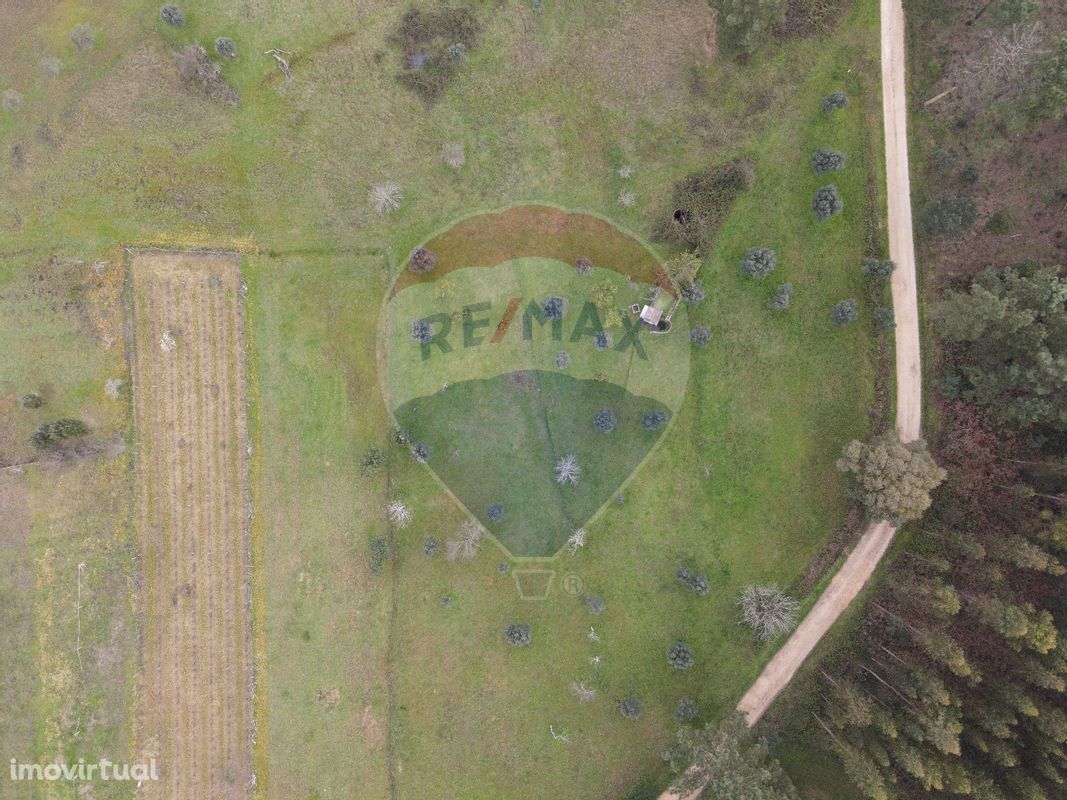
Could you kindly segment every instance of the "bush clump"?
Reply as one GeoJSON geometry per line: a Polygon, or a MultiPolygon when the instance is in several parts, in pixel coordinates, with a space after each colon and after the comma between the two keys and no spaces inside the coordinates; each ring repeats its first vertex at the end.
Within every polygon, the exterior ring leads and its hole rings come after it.
{"type": "Polygon", "coordinates": [[[706,575],[702,573],[698,573],[689,567],[682,565],[676,573],[676,580],[680,583],[688,590],[700,596],[705,596],[709,593],[710,587],[706,575]]]}
{"type": "Polygon", "coordinates": [[[596,332],[594,336],[594,344],[597,349],[602,350],[608,350],[614,345],[614,339],[611,333],[602,330],[596,332]]]}
{"type": "Polygon", "coordinates": [[[718,167],[688,175],[675,184],[672,204],[666,213],[653,224],[652,239],[697,249],[705,255],[710,251],[716,233],[732,207],[737,197],[751,186],[754,180],[754,170],[751,160],[740,159],[718,167]]]}
{"type": "Polygon", "coordinates": [[[542,318],[547,321],[554,321],[563,319],[566,309],[566,302],[564,298],[557,296],[549,296],[540,303],[541,308],[542,318]]]}
{"type": "Polygon", "coordinates": [[[668,650],[666,656],[668,663],[676,669],[682,671],[690,669],[695,664],[695,655],[693,650],[686,642],[679,640],[674,643],[668,650]]]}
{"type": "Polygon", "coordinates": [[[820,188],[815,192],[812,203],[812,209],[820,222],[840,213],[843,209],[843,202],[835,186],[831,185],[820,188]]]}
{"type": "Polygon", "coordinates": [[[40,394],[34,393],[25,394],[21,399],[22,408],[35,409],[42,407],[45,401],[40,394]]]}
{"type": "Polygon", "coordinates": [[[774,250],[764,247],[753,247],[748,249],[740,264],[741,271],[752,278],[761,279],[767,276],[777,266],[777,256],[774,250]]]}
{"type": "Polygon", "coordinates": [[[823,174],[828,172],[837,171],[843,168],[846,162],[846,155],[830,148],[821,147],[814,152],[811,162],[813,168],[817,174],[823,174]]]}
{"type": "Polygon", "coordinates": [[[785,18],[787,0],[715,0],[712,4],[720,11],[717,18],[718,32],[717,39],[724,51],[741,58],[746,59],[756,53],[771,34],[775,26],[785,18]]]}
{"type": "Polygon", "coordinates": [[[504,511],[504,505],[501,503],[494,503],[487,508],[487,518],[492,522],[498,522],[502,519],[504,511]]]}
{"type": "Polygon", "coordinates": [[[191,43],[182,48],[174,57],[180,76],[187,85],[197,88],[208,98],[222,105],[234,107],[240,104],[240,96],[237,90],[222,77],[220,65],[213,60],[202,45],[198,43],[191,43]]]}
{"type": "Polygon", "coordinates": [[[617,419],[614,411],[609,408],[603,408],[594,413],[593,424],[595,430],[604,433],[611,433],[615,428],[617,423],[617,419]]]}
{"type": "Polygon", "coordinates": [[[510,624],[505,628],[504,637],[506,642],[514,646],[526,646],[530,644],[532,640],[532,635],[531,626],[527,624],[510,624]]]}
{"type": "Polygon", "coordinates": [[[412,7],[402,16],[400,24],[391,41],[400,47],[403,67],[396,77],[399,82],[420,97],[428,105],[434,104],[442,97],[456,70],[476,44],[481,32],[481,26],[471,8],[444,6],[433,11],[412,7]]]}
{"type": "Polygon", "coordinates": [[[88,434],[90,430],[86,424],[80,420],[73,418],[60,418],[51,423],[44,423],[39,425],[30,439],[31,444],[39,450],[50,449],[62,441],[81,437],[88,434]]]}
{"type": "Polygon", "coordinates": [[[586,276],[591,273],[593,266],[592,262],[588,257],[582,256],[576,257],[575,266],[575,272],[580,276],[586,276]]]}
{"type": "Polygon", "coordinates": [[[0,105],[6,111],[13,113],[18,112],[21,108],[23,104],[23,95],[13,88],[9,88],[4,91],[0,97],[0,105]]]}
{"type": "Polygon", "coordinates": [[[884,279],[889,278],[896,269],[896,265],[892,260],[869,257],[864,257],[862,264],[862,269],[865,275],[875,278],[884,279]]]}
{"type": "Polygon", "coordinates": [[[768,304],[768,308],[772,310],[785,310],[789,308],[791,304],[791,295],[793,287],[791,283],[785,282],[778,286],[768,304]]]}
{"type": "Polygon", "coordinates": [[[361,474],[365,477],[369,477],[378,474],[385,465],[387,458],[385,452],[377,447],[371,447],[362,454],[358,464],[361,474]]]}
{"type": "Polygon", "coordinates": [[[836,304],[831,311],[831,318],[836,325],[843,326],[855,322],[858,318],[858,311],[855,299],[845,299],[836,304]]]}
{"type": "Polygon", "coordinates": [[[712,338],[712,333],[710,327],[706,325],[699,325],[693,327],[690,332],[690,342],[697,347],[702,349],[706,347],[712,338]]]}
{"type": "Polygon", "coordinates": [[[433,557],[438,552],[440,544],[438,539],[434,537],[429,537],[424,540],[423,547],[424,556],[433,557]]]}
{"type": "Polygon", "coordinates": [[[658,409],[651,409],[644,412],[642,418],[642,429],[649,431],[658,430],[666,425],[669,421],[669,413],[658,409]]]}
{"type": "Polygon", "coordinates": [[[87,23],[78,23],[72,29],[69,36],[70,40],[77,51],[82,52],[90,50],[95,45],[95,32],[91,25],[87,23]]]}
{"type": "Polygon", "coordinates": [[[674,713],[675,720],[679,722],[690,722],[696,719],[699,713],[699,708],[695,700],[689,697],[681,697],[676,705],[674,713]]]}
{"type": "Polygon", "coordinates": [[[163,23],[175,27],[183,27],[186,23],[186,19],[184,14],[176,5],[170,4],[165,4],[160,9],[160,18],[163,23]]]}
{"type": "Polygon", "coordinates": [[[429,342],[433,339],[433,334],[431,325],[428,319],[419,319],[411,323],[410,328],[410,336],[416,343],[425,344],[429,342]]]}
{"type": "Polygon", "coordinates": [[[409,270],[413,273],[418,274],[430,272],[436,266],[437,260],[437,256],[430,250],[424,247],[417,247],[409,259],[409,270]]]}
{"type": "Polygon", "coordinates": [[[706,296],[704,288],[702,284],[699,280],[695,280],[683,283],[679,287],[681,298],[689,305],[698,305],[706,296]]]}
{"type": "Polygon", "coordinates": [[[431,451],[428,445],[424,442],[416,442],[411,445],[410,451],[414,459],[420,463],[426,464],[431,456],[431,451]]]}
{"type": "Polygon", "coordinates": [[[233,38],[221,36],[216,38],[214,45],[215,52],[221,57],[231,59],[237,57],[237,49],[233,38]]]}
{"type": "Polygon", "coordinates": [[[557,369],[564,369],[571,364],[572,360],[571,356],[565,351],[557,351],[554,359],[554,363],[557,369]]]}
{"type": "Polygon", "coordinates": [[[602,614],[605,609],[604,601],[598,595],[587,595],[584,599],[586,606],[590,613],[597,615],[602,614]]]}
{"type": "Polygon", "coordinates": [[[873,317],[876,330],[890,330],[896,328],[895,315],[893,309],[889,308],[880,307],[875,309],[873,317]]]}
{"type": "Polygon", "coordinates": [[[985,224],[985,232],[995,235],[1004,235],[1010,232],[1014,226],[1014,220],[1010,212],[1002,209],[995,212],[985,224]]]}
{"type": "Polygon", "coordinates": [[[958,196],[942,196],[927,204],[917,215],[917,229],[924,235],[930,237],[940,236],[952,239],[959,239],[970,230],[977,220],[978,210],[976,201],[972,197],[958,196]]]}
{"type": "Polygon", "coordinates": [[[630,720],[635,720],[639,718],[641,714],[642,708],[639,698],[632,696],[626,696],[619,703],[619,711],[624,717],[630,720]]]}
{"type": "Polygon", "coordinates": [[[843,91],[837,90],[825,97],[822,103],[822,109],[824,113],[829,113],[847,107],[848,103],[848,95],[843,91]]]}

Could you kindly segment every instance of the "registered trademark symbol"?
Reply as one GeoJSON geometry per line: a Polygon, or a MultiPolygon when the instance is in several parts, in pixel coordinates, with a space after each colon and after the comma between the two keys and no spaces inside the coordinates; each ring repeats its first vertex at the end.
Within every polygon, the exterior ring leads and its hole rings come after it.
{"type": "Polygon", "coordinates": [[[569,595],[575,596],[580,594],[584,587],[583,579],[578,575],[574,573],[568,573],[563,577],[561,585],[564,592],[569,595]]]}

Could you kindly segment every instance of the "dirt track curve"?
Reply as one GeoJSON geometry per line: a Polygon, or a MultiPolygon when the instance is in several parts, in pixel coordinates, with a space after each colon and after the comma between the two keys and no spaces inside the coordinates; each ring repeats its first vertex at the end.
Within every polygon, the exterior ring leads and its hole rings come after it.
{"type": "MultiPolygon", "coordinates": [[[[921,433],[921,373],[916,274],[907,143],[907,112],[905,82],[905,25],[902,0],[881,0],[881,59],[887,178],[889,244],[890,256],[897,266],[891,284],[896,323],[897,433],[903,441],[916,440],[921,433]]],[[[872,523],[811,610],[740,700],[736,708],[746,714],[750,726],[755,724],[797,672],[812,650],[866,584],[888,547],[897,529],[888,522],[872,523]]],[[[678,800],[678,795],[668,790],[658,800],[678,800]]],[[[691,800],[700,794],[698,790],[684,799],[691,800]]]]}

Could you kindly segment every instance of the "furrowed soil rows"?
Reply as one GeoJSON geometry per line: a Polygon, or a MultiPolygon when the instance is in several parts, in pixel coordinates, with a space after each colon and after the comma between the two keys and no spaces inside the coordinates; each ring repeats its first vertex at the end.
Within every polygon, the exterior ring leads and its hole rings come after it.
{"type": "Polygon", "coordinates": [[[161,780],[145,782],[140,791],[144,798],[245,798],[251,794],[251,675],[248,577],[246,432],[241,295],[238,258],[232,254],[144,252],[131,255],[130,272],[134,337],[132,375],[137,446],[138,534],[142,577],[139,611],[142,623],[142,652],[140,746],[143,753],[156,755],[161,780]]]}

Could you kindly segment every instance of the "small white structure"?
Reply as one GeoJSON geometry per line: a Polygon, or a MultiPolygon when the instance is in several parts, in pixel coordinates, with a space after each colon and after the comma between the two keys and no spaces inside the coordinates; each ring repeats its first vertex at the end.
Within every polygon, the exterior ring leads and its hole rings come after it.
{"type": "Polygon", "coordinates": [[[640,320],[654,327],[659,324],[663,315],[663,310],[649,305],[644,305],[640,313],[640,320]]]}

